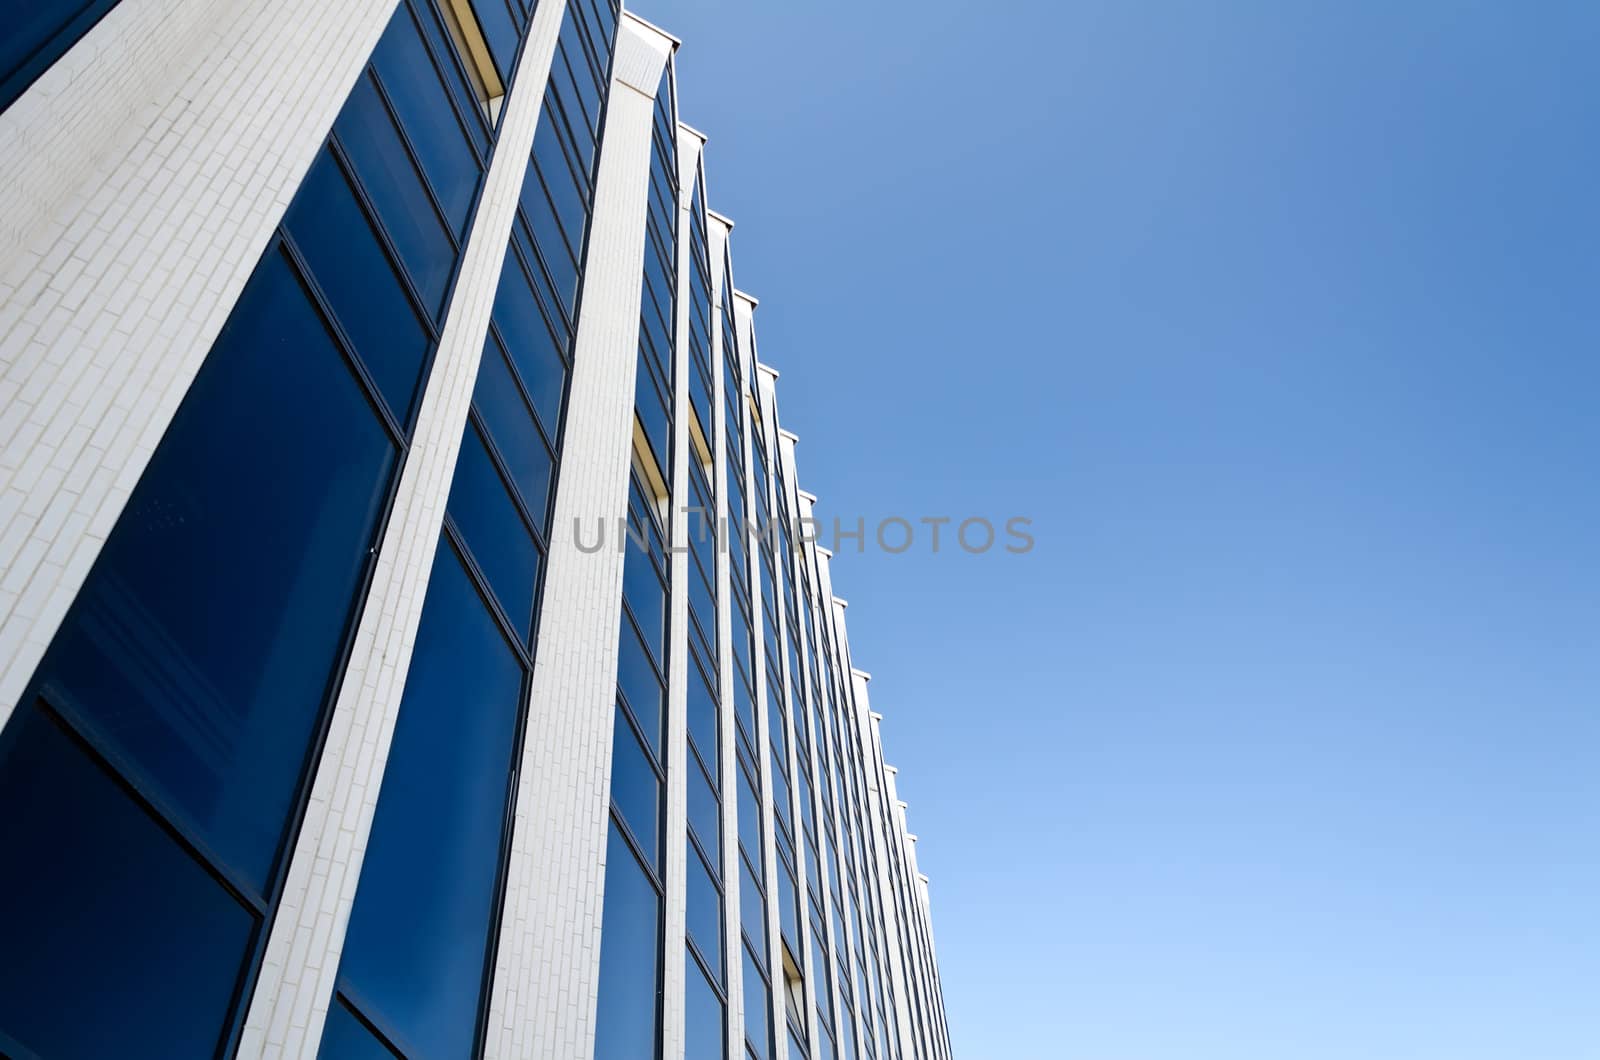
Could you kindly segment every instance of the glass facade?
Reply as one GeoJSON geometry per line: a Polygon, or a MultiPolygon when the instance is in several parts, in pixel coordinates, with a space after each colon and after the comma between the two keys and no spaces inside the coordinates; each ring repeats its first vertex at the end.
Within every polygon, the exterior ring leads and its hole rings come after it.
{"type": "MultiPolygon", "coordinates": [[[[664,997],[664,901],[668,884],[663,843],[668,767],[666,734],[669,648],[668,598],[672,459],[678,197],[676,126],[670,66],[657,89],[651,132],[651,155],[634,402],[635,438],[630,482],[619,640],[619,671],[612,757],[610,837],[606,865],[594,1060],[627,1060],[660,1056],[664,997]]],[[[689,677],[704,692],[704,675],[699,671],[689,677]]]]}
{"type": "MultiPolygon", "coordinates": [[[[236,1056],[258,987],[275,980],[268,937],[306,897],[288,886],[290,860],[359,864],[352,898],[319,921],[312,946],[329,945],[307,1047],[328,1058],[452,1058],[484,1055],[496,1027],[496,958],[511,950],[513,866],[569,853],[516,847],[518,795],[545,791],[530,762],[541,638],[555,643],[550,567],[565,561],[556,503],[604,478],[626,502],[611,550],[616,597],[599,603],[618,664],[589,720],[607,733],[595,776],[597,827],[593,1009],[578,1016],[598,1060],[677,1059],[704,1060],[949,1057],[925,891],[829,585],[826,554],[797,532],[808,502],[796,487],[792,437],[779,430],[773,376],[758,365],[750,304],[735,293],[727,222],[708,210],[703,154],[679,122],[670,57],[637,134],[649,137],[649,172],[635,184],[643,257],[591,256],[618,34],[652,33],[603,0],[400,0],[328,133],[0,736],[0,853],[29,871],[0,873],[0,1057],[236,1056]],[[409,669],[397,676],[369,794],[370,833],[312,840],[317,769],[338,761],[328,732],[365,613],[377,614],[379,558],[408,466],[441,446],[418,425],[461,273],[490,165],[522,177],[492,288],[470,293],[488,323],[473,388],[458,387],[459,450],[430,510],[427,590],[411,601],[409,669]],[[604,322],[635,369],[631,409],[628,465],[597,469],[568,421],[588,422],[572,378],[586,379],[593,285],[624,267],[640,281],[637,319],[604,322]],[[497,151],[510,92],[541,100],[526,158],[497,151]],[[526,39],[541,39],[551,66],[516,83],[526,39]]],[[[0,35],[0,107],[6,106],[114,4],[38,4],[0,35]]]]}
{"type": "MultiPolygon", "coordinates": [[[[328,1024],[321,1056],[360,1056],[377,1042],[402,1057],[474,1056],[485,1011],[521,742],[522,716],[535,653],[539,588],[549,541],[550,498],[560,451],[561,423],[579,295],[579,269],[591,208],[601,113],[606,93],[616,14],[603,0],[598,8],[578,2],[567,6],[526,173],[446,507],[445,519],[338,974],[337,1005],[350,1019],[328,1024]]],[[[511,9],[512,24],[520,34],[524,12],[511,9]]]]}
{"type": "Polygon", "coordinates": [[[396,12],[113,530],[0,742],[10,784],[0,799],[0,830],[29,827],[0,837],[10,858],[67,872],[73,855],[56,850],[51,835],[93,836],[71,825],[71,813],[89,813],[115,832],[119,870],[140,883],[88,905],[139,923],[156,914],[173,939],[154,947],[133,929],[99,930],[71,886],[25,895],[16,873],[0,883],[0,948],[18,980],[0,995],[0,1051],[43,1055],[202,1055],[231,1048],[284,880],[286,859],[395,485],[415,424],[417,405],[495,132],[480,113],[458,104],[468,74],[440,11],[430,0],[406,0],[396,12]],[[144,982],[145,1003],[105,1007],[92,1022],[60,1003],[80,991],[85,966],[116,982],[144,982]],[[81,933],[65,961],[60,938],[27,929],[22,912],[32,921],[73,923],[81,933]],[[59,764],[48,773],[16,771],[49,759],[59,764]]]}
{"type": "Polygon", "coordinates": [[[39,0],[33,3],[9,5],[0,17],[0,112],[10,106],[25,90],[108,12],[116,6],[117,0],[39,0]]]}

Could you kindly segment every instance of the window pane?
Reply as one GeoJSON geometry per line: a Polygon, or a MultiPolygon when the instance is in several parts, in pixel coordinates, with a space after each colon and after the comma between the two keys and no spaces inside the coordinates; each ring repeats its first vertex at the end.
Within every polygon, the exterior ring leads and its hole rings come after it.
{"type": "Polygon", "coordinates": [[[417,154],[423,169],[445,213],[458,235],[464,234],[480,171],[479,166],[406,4],[401,4],[379,43],[372,61],[417,154]]]}
{"type": "Polygon", "coordinates": [[[563,307],[570,316],[577,287],[578,269],[575,256],[582,237],[581,228],[570,233],[573,250],[568,247],[568,235],[564,233],[541,183],[540,167],[530,162],[519,204],[532,232],[552,286],[563,298],[563,307]]]}
{"type": "MultiPolygon", "coordinates": [[[[767,935],[765,911],[758,883],[747,864],[741,860],[740,916],[742,930],[764,956],[767,951],[767,935]]],[[[766,962],[763,955],[763,967],[766,962]]]]}
{"type": "Polygon", "coordinates": [[[11,104],[31,80],[59,58],[107,11],[114,7],[117,0],[39,0],[32,3],[15,3],[6,5],[0,37],[0,111],[11,104]],[[6,84],[14,76],[17,83],[6,84]]]}
{"type": "Polygon", "coordinates": [[[520,38],[519,19],[515,21],[505,0],[472,0],[472,7],[478,19],[502,82],[509,85],[512,79],[513,68],[520,38]]]}
{"type": "Polygon", "coordinates": [[[546,532],[552,463],[550,449],[538,431],[531,411],[523,399],[499,342],[491,335],[484,351],[474,394],[474,402],[514,480],[518,492],[540,530],[546,532]]]}
{"type": "Polygon", "coordinates": [[[722,964],[722,940],[723,936],[721,896],[714,883],[705,862],[691,848],[688,859],[687,898],[687,934],[699,949],[700,953],[720,980],[722,964]]]}
{"type": "Polygon", "coordinates": [[[89,723],[226,862],[264,890],[367,559],[394,462],[393,447],[285,258],[271,252],[253,276],[119,520],[40,671],[47,696],[89,723]]]}
{"type": "Polygon", "coordinates": [[[334,125],[340,141],[349,153],[364,187],[373,199],[381,221],[394,242],[430,313],[439,314],[454,262],[454,248],[370,76],[362,76],[334,125]]]}
{"type": "Polygon", "coordinates": [[[364,1025],[356,1018],[340,999],[335,998],[328,1015],[323,1038],[317,1056],[319,1060],[395,1060],[395,1055],[364,1025]]]}
{"type": "Polygon", "coordinates": [[[633,729],[620,709],[615,712],[613,740],[611,795],[626,824],[651,866],[659,870],[660,832],[660,781],[633,729]]]}
{"type": "Polygon", "coordinates": [[[793,952],[799,953],[799,938],[797,914],[797,894],[796,885],[792,871],[780,860],[778,866],[778,897],[780,917],[780,933],[793,952]]]}
{"type": "Polygon", "coordinates": [[[706,978],[704,972],[692,955],[686,954],[687,995],[685,1003],[686,1037],[685,1060],[725,1060],[725,1046],[724,1007],[722,1001],[706,978]]]}
{"type": "Polygon", "coordinates": [[[538,562],[534,542],[483,442],[476,425],[469,423],[464,435],[447,506],[468,547],[514,627],[525,638],[529,632],[532,615],[532,601],[538,562]]]}
{"type": "Polygon", "coordinates": [[[687,723],[690,737],[713,777],[717,774],[719,764],[718,709],[705,676],[699,665],[690,665],[687,695],[687,723]]]}
{"type": "MultiPolygon", "coordinates": [[[[575,258],[580,249],[579,240],[581,233],[573,233],[571,240],[562,229],[543,186],[543,179],[540,173],[541,166],[553,163],[541,163],[537,156],[531,156],[526,168],[522,190],[519,199],[519,206],[542,253],[547,256],[559,250],[565,257],[575,258]]],[[[555,164],[563,164],[556,160],[555,164]]]]}
{"type": "Polygon", "coordinates": [[[392,264],[382,248],[345,177],[329,150],[322,150],[288,211],[285,224],[321,289],[397,420],[408,423],[430,341],[392,264]]]}
{"type": "Polygon", "coordinates": [[[533,155],[547,188],[562,230],[567,234],[567,241],[576,253],[581,246],[584,222],[587,214],[584,196],[574,178],[570,166],[562,149],[555,123],[559,119],[552,107],[556,106],[553,95],[547,94],[544,102],[545,112],[541,114],[533,146],[533,155]]]}
{"type": "MultiPolygon", "coordinates": [[[[752,695],[744,675],[745,671],[742,664],[735,667],[733,683],[733,699],[735,714],[746,740],[751,748],[755,747],[756,733],[755,709],[752,695]]],[[[748,634],[735,625],[734,634],[734,643],[737,648],[742,643],[748,643],[748,634]]]]}
{"type": "Polygon", "coordinates": [[[453,33],[442,24],[438,5],[425,4],[411,7],[420,19],[423,31],[443,69],[448,89],[456,101],[459,111],[467,120],[471,137],[481,152],[487,153],[489,138],[485,125],[487,119],[479,93],[476,76],[467,74],[467,60],[462,50],[458,49],[453,33]]]}
{"type": "Polygon", "coordinates": [[[596,45],[596,49],[603,62],[611,49],[616,17],[610,0],[590,0],[586,9],[586,20],[591,42],[596,45]]]}
{"type": "Polygon", "coordinates": [[[594,1060],[638,1060],[656,1055],[660,997],[660,970],[658,957],[660,898],[614,824],[609,834],[601,945],[599,997],[594,1060]]]}
{"type": "Polygon", "coordinates": [[[638,388],[636,392],[636,409],[650,447],[659,467],[666,473],[670,467],[670,424],[665,404],[650,378],[644,344],[641,344],[637,370],[638,388]]]}
{"type": "Polygon", "coordinates": [[[737,817],[740,842],[748,857],[760,865],[762,855],[761,836],[761,823],[758,798],[754,785],[743,767],[738,772],[737,817]]]}
{"type": "Polygon", "coordinates": [[[624,614],[620,639],[619,686],[652,749],[659,759],[663,710],[663,689],[654,667],[631,622],[624,614]]]}
{"type": "Polygon", "coordinates": [[[42,1057],[211,1056],[218,1047],[255,919],[240,905],[53,722],[38,709],[24,705],[13,720],[8,751],[0,759],[0,845],[8,867],[0,877],[0,1030],[42,1057]]]}
{"type": "Polygon", "coordinates": [[[665,592],[652,559],[631,539],[626,548],[624,567],[624,597],[643,638],[652,655],[660,664],[665,665],[665,592]]]}
{"type": "Polygon", "coordinates": [[[743,949],[744,1033],[747,1045],[759,1060],[765,1060],[772,1050],[770,1028],[769,993],[766,985],[748,948],[743,949]]]}
{"type": "Polygon", "coordinates": [[[514,740],[521,699],[523,670],[448,543],[441,542],[435,561],[349,927],[339,975],[377,1012],[368,1013],[423,1056],[469,1056],[474,1045],[479,997],[492,924],[514,740]]]}
{"type": "Polygon", "coordinates": [[[704,771],[691,755],[685,766],[688,776],[688,820],[703,850],[714,868],[720,870],[720,842],[719,807],[716,796],[707,779],[704,771]]]}
{"type": "Polygon", "coordinates": [[[565,369],[555,337],[551,332],[539,307],[538,300],[513,250],[508,249],[497,290],[492,316],[547,435],[553,439],[557,437],[561,396],[565,380],[565,369]]]}

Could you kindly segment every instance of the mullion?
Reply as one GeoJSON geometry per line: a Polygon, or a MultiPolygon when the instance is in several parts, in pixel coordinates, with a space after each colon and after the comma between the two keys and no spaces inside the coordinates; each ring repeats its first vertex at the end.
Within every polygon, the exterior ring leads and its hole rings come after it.
{"type": "MultiPolygon", "coordinates": [[[[445,212],[420,160],[420,154],[413,143],[405,123],[401,119],[375,67],[369,66],[362,76],[369,74],[382,103],[400,138],[413,170],[420,182],[428,201],[446,234],[458,263],[462,245],[462,236],[458,235],[452,222],[445,212]]],[[[469,211],[468,224],[470,228],[471,215],[469,211]]],[[[480,164],[480,182],[482,178],[482,168],[480,164]]]]}
{"type": "MultiPolygon", "coordinates": [[[[508,355],[508,347],[496,324],[491,317],[489,328],[497,348],[493,353],[505,362],[516,385],[518,395],[533,421],[538,435],[555,460],[559,461],[559,452],[534,407],[524,381],[514,359],[508,355]]],[[[563,391],[567,388],[564,382],[563,391]]]]}
{"type": "Polygon", "coordinates": [[[646,880],[657,893],[658,901],[665,895],[665,883],[650,859],[646,857],[628,825],[618,805],[612,798],[609,810],[612,821],[618,826],[618,830],[645,875],[646,880]]]}
{"type": "MultiPolygon", "coordinates": [[[[523,635],[516,630],[466,541],[465,536],[456,525],[454,518],[447,510],[444,519],[443,531],[461,559],[475,590],[483,597],[486,608],[512,646],[520,664],[526,669],[532,669],[532,657],[522,639],[523,635]]],[[[544,565],[541,560],[533,589],[533,611],[538,612],[544,565]]],[[[535,632],[527,634],[529,641],[534,640],[535,632]]]]}
{"type": "MultiPolygon", "coordinates": [[[[338,318],[309,265],[288,231],[285,227],[276,239],[300,283],[304,286],[318,315],[333,335],[335,343],[386,431],[403,451],[408,443],[407,426],[389,406],[354,342],[338,318]]],[[[430,321],[428,340],[428,353],[423,370],[424,375],[431,368],[438,341],[432,333],[430,321]]]]}
{"type": "Polygon", "coordinates": [[[520,518],[532,537],[537,551],[542,559],[547,555],[547,549],[543,529],[534,518],[524,499],[520,488],[516,483],[493,435],[475,404],[469,406],[469,419],[475,426],[491,458],[491,462],[512,500],[520,518]]]}
{"type": "MultiPolygon", "coordinates": [[[[328,135],[327,144],[386,255],[394,267],[403,289],[424,322],[431,341],[435,346],[440,333],[435,320],[437,314],[429,309],[385,224],[381,219],[382,215],[360,177],[353,159],[346,150],[335,130],[328,135]]],[[[287,230],[280,227],[281,237],[287,237],[287,230]]],[[[459,271],[459,252],[456,265],[452,271],[459,271]]]]}
{"type": "MultiPolygon", "coordinates": [[[[447,75],[434,51],[427,28],[421,24],[430,16],[418,10],[415,4],[402,0],[402,4],[413,16],[420,40],[444,92],[451,110],[482,170],[485,164],[485,152],[480,149],[473,131],[462,117],[456,93],[450,90],[447,80],[447,75]]],[[[421,0],[432,9],[428,0],[421,0]]],[[[478,128],[482,130],[482,122],[477,122],[478,128]]],[[[382,84],[381,73],[377,80],[382,84]]]]}
{"type": "Polygon", "coordinates": [[[451,100],[452,106],[463,123],[472,125],[467,131],[467,137],[482,163],[486,165],[488,149],[480,147],[477,137],[482,136],[491,149],[494,142],[494,131],[479,105],[470,108],[471,118],[461,119],[462,106],[456,91],[450,87],[451,76],[441,67],[447,63],[452,67],[456,83],[466,90],[468,96],[476,100],[473,79],[466,69],[464,59],[454,45],[448,29],[442,23],[441,15],[435,3],[428,0],[420,0],[425,10],[420,10],[414,5],[412,9],[418,20],[420,35],[451,100]],[[448,52],[449,58],[442,60],[436,52],[441,49],[448,52]]]}
{"type": "Polygon", "coordinates": [[[535,296],[537,307],[553,337],[558,339],[557,346],[564,365],[570,369],[570,356],[567,351],[573,326],[557,291],[550,272],[545,266],[539,251],[537,239],[533,236],[531,226],[519,212],[517,216],[518,225],[513,230],[510,245],[515,251],[518,264],[524,273],[529,288],[535,296]],[[552,311],[560,321],[559,328],[552,325],[552,311]],[[552,299],[557,307],[554,311],[545,303],[552,299]]]}

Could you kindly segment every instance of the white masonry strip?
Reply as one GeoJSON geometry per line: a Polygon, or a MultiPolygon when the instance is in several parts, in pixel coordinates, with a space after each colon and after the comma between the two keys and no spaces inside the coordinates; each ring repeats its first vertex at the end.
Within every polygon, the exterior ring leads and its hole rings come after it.
{"type": "Polygon", "coordinates": [[[393,507],[290,865],[241,1043],[239,1057],[296,1057],[313,1052],[322,1034],[401,701],[496,292],[564,9],[562,1],[545,0],[535,12],[459,271],[393,507]]]}

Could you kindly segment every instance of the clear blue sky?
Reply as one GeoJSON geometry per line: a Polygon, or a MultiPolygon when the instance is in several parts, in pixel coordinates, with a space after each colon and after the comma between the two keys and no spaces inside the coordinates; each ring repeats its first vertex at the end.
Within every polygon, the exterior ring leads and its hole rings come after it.
{"type": "Polygon", "coordinates": [[[711,204],[733,217],[736,281],[758,297],[761,354],[780,369],[781,417],[800,434],[801,484],[821,495],[823,516],[1030,515],[1039,544],[1030,555],[843,554],[834,564],[858,663],[876,674],[872,690],[933,887],[936,934],[957,1054],[965,1060],[1595,1060],[1600,1057],[1600,61],[1600,5],[1550,2],[923,2],[639,0],[640,12],[678,35],[683,119],[707,133],[711,204]]]}

